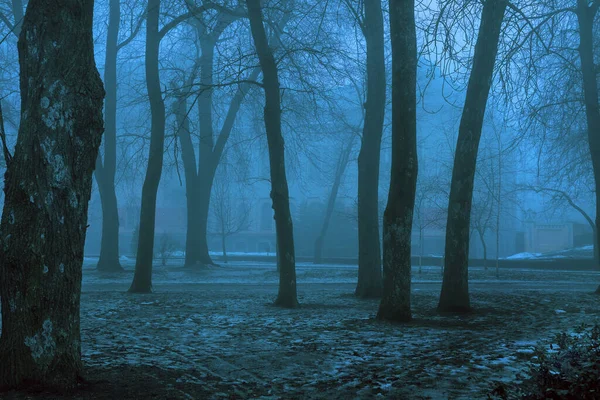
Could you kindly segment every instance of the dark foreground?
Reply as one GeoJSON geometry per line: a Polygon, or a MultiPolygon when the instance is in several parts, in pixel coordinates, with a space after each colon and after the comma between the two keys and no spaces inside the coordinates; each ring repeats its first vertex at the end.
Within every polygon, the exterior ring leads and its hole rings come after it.
{"type": "Polygon", "coordinates": [[[355,268],[299,266],[299,308],[294,310],[277,309],[271,305],[277,291],[277,276],[272,266],[245,264],[195,272],[183,272],[175,266],[156,271],[155,293],[150,295],[125,294],[131,275],[101,276],[86,267],[82,299],[82,335],[86,382],[76,392],[66,395],[46,393],[4,394],[5,399],[43,398],[48,399],[350,399],[358,398],[457,399],[485,398],[497,381],[514,381],[516,373],[524,370],[537,341],[552,339],[557,332],[571,330],[582,323],[592,324],[600,322],[599,296],[592,294],[600,278],[596,272],[502,271],[500,280],[495,279],[493,271],[473,270],[471,288],[474,312],[465,316],[441,315],[435,312],[440,288],[438,268],[426,268],[421,276],[415,272],[413,288],[414,322],[404,325],[392,325],[374,320],[378,302],[359,300],[352,296],[355,268]]]}

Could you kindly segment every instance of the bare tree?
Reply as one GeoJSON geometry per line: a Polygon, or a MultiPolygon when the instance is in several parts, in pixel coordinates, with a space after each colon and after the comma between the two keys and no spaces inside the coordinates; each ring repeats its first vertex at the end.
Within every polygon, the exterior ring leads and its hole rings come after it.
{"type": "Polygon", "coordinates": [[[104,159],[100,154],[97,160],[95,174],[101,199],[102,209],[102,238],[100,255],[97,268],[102,271],[123,271],[119,259],[119,220],[117,198],[115,188],[117,123],[116,119],[117,109],[117,59],[120,18],[120,0],[110,0],[110,5],[104,76],[104,81],[106,93],[105,108],[104,159]]]}
{"type": "Polygon", "coordinates": [[[251,207],[240,183],[234,182],[231,176],[229,176],[226,164],[222,164],[217,172],[215,183],[212,193],[212,200],[211,210],[214,222],[213,227],[213,232],[217,233],[221,239],[223,261],[227,263],[227,257],[226,244],[227,238],[240,232],[240,231],[247,230],[251,222],[250,215],[251,207]]]}
{"type": "Polygon", "coordinates": [[[268,144],[271,184],[271,194],[276,224],[276,232],[278,255],[278,266],[280,273],[279,292],[275,304],[284,307],[296,307],[298,303],[296,289],[295,255],[292,220],[290,212],[288,184],[286,176],[284,142],[281,130],[281,105],[280,88],[277,65],[273,56],[272,50],[269,45],[263,22],[260,0],[246,0],[252,35],[263,75],[263,86],[265,93],[264,119],[268,144]]]}
{"type": "Polygon", "coordinates": [[[506,0],[489,0],[484,2],[478,36],[473,58],[473,64],[469,79],[464,107],[460,124],[453,169],[446,228],[445,259],[444,275],[438,310],[442,311],[463,312],[470,310],[470,303],[468,285],[468,263],[470,231],[470,219],[477,154],[488,96],[490,90],[503,19],[507,4],[506,0]]]}
{"type": "Polygon", "coordinates": [[[334,180],[328,198],[326,207],[324,213],[323,223],[317,239],[315,240],[314,253],[314,263],[322,263],[322,252],[325,239],[329,226],[330,221],[334,210],[335,204],[344,173],[349,162],[350,157],[354,144],[355,135],[351,135],[350,139],[347,143],[343,143],[341,151],[335,167],[334,176],[334,180]]]}
{"type": "Polygon", "coordinates": [[[383,225],[383,294],[377,315],[378,319],[403,322],[411,320],[411,243],[418,168],[417,151],[417,124],[416,109],[417,45],[415,19],[415,5],[413,0],[390,0],[390,32],[392,48],[392,161],[390,187],[383,225]]]}
{"type": "Polygon", "coordinates": [[[138,245],[134,278],[129,292],[136,293],[146,293],[152,291],[152,265],[154,254],[156,199],[158,187],[162,173],[165,130],[165,109],[161,86],[159,71],[159,54],[160,40],[159,21],[161,0],[149,0],[148,5],[146,29],[146,42],[145,63],[147,88],[151,111],[151,128],[150,151],[147,170],[142,191],[142,196],[138,245]]]}
{"type": "Polygon", "coordinates": [[[365,38],[367,50],[366,59],[367,95],[365,105],[364,123],[361,147],[358,159],[358,233],[359,237],[358,276],[358,281],[355,293],[362,298],[377,297],[381,296],[382,285],[381,276],[381,256],[379,232],[379,199],[378,201],[380,153],[383,129],[386,99],[386,85],[384,31],[383,12],[380,0],[362,2],[364,9],[364,18],[357,17],[365,38]]]}
{"type": "Polygon", "coordinates": [[[101,80],[95,65],[92,32],[93,0],[70,0],[57,3],[40,0],[30,0],[18,44],[21,70],[22,118],[14,156],[9,159],[5,182],[6,196],[0,229],[2,233],[0,249],[0,293],[2,309],[2,335],[0,339],[0,387],[4,389],[35,385],[58,388],[71,388],[76,385],[82,369],[79,314],[84,241],[86,234],[88,203],[91,191],[93,171],[103,131],[102,108],[104,93],[101,80]]]}

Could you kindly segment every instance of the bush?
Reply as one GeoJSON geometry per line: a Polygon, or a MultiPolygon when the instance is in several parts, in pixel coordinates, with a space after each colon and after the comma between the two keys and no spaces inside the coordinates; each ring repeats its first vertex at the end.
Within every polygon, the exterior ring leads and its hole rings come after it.
{"type": "Polygon", "coordinates": [[[550,344],[550,351],[542,346],[536,348],[533,359],[525,376],[516,376],[523,381],[511,388],[501,384],[495,389],[490,398],[519,398],[531,400],[546,399],[600,399],[600,326],[596,325],[592,327],[583,325],[575,329],[575,333],[569,334],[564,332],[556,335],[554,341],[554,345],[550,344]]]}

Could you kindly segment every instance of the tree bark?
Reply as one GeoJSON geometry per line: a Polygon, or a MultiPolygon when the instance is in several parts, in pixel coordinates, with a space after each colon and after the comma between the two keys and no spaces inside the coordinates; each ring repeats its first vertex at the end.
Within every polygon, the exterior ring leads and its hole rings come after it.
{"type": "Polygon", "coordinates": [[[362,140],[358,161],[358,245],[359,249],[358,260],[358,281],[355,293],[360,298],[373,298],[380,297],[382,288],[381,275],[381,251],[379,235],[379,208],[378,199],[380,152],[385,110],[386,90],[383,15],[380,1],[364,1],[364,8],[365,15],[363,23],[363,32],[365,37],[367,49],[367,94],[365,106],[365,116],[362,140]]]}
{"type": "Polygon", "coordinates": [[[292,220],[289,205],[289,194],[285,166],[285,157],[284,142],[281,129],[281,107],[280,90],[277,66],[266,36],[261,9],[260,0],[246,0],[252,35],[263,75],[263,85],[265,92],[265,100],[264,117],[269,154],[271,185],[271,195],[276,225],[276,234],[278,249],[278,262],[280,273],[279,291],[275,304],[284,307],[292,308],[298,306],[296,286],[295,255],[292,220]]]}
{"type": "Polygon", "coordinates": [[[123,270],[119,260],[119,219],[117,198],[115,188],[116,158],[116,140],[117,86],[117,52],[120,18],[120,0],[110,0],[109,25],[108,23],[104,79],[106,94],[104,109],[105,113],[104,159],[99,155],[95,174],[101,199],[102,213],[102,227],[101,250],[97,270],[109,272],[119,272],[123,270]]]}
{"type": "Polygon", "coordinates": [[[418,168],[417,149],[416,98],[417,49],[414,0],[389,0],[390,16],[390,34],[392,50],[392,161],[390,187],[387,205],[384,213],[383,230],[383,294],[377,315],[378,319],[400,322],[411,321],[411,240],[418,168]]]}
{"type": "MultiPolygon", "coordinates": [[[[577,0],[577,14],[580,32],[580,40],[579,51],[583,81],[584,98],[588,131],[588,139],[590,152],[594,174],[596,202],[596,214],[594,227],[598,227],[600,220],[600,111],[598,85],[597,77],[595,72],[594,55],[594,20],[600,6],[599,2],[595,2],[590,4],[585,0],[577,0]]],[[[594,252],[596,263],[600,262],[597,256],[599,245],[599,238],[594,228],[594,252]]],[[[600,285],[596,291],[600,294],[600,285]]]]}
{"type": "Polygon", "coordinates": [[[502,22],[507,4],[506,0],[489,0],[484,3],[479,31],[474,53],[472,70],[469,80],[464,107],[460,124],[452,176],[448,210],[445,247],[445,264],[443,280],[438,310],[444,312],[467,312],[471,310],[468,286],[468,264],[471,210],[477,155],[487,101],[491,85],[502,22]]]}
{"type": "Polygon", "coordinates": [[[484,270],[487,270],[487,248],[485,240],[484,232],[480,229],[477,229],[477,230],[483,250],[483,264],[484,270]]]}
{"type": "Polygon", "coordinates": [[[81,372],[80,304],[83,252],[86,233],[88,204],[91,192],[92,176],[103,130],[102,107],[104,91],[95,63],[92,32],[93,0],[64,0],[60,2],[30,0],[18,42],[22,117],[14,156],[9,163],[5,178],[5,200],[0,229],[0,292],[2,311],[2,335],[0,339],[0,387],[4,389],[40,386],[44,388],[66,389],[74,387],[81,372]]]}
{"type": "Polygon", "coordinates": [[[159,69],[159,48],[160,42],[159,29],[160,0],[149,0],[147,15],[145,66],[147,88],[151,111],[151,130],[150,151],[147,170],[142,190],[142,195],[138,246],[134,278],[129,292],[136,293],[149,293],[152,289],[152,267],[154,248],[156,204],[157,192],[162,173],[165,129],[165,108],[162,96],[159,69]]]}
{"type": "Polygon", "coordinates": [[[329,225],[335,206],[335,202],[337,198],[343,175],[348,164],[353,145],[354,140],[351,140],[342,150],[337,164],[333,184],[328,199],[328,201],[324,216],[323,223],[318,237],[315,242],[315,250],[313,263],[318,264],[322,262],[322,253],[325,237],[327,233],[329,225]]]}

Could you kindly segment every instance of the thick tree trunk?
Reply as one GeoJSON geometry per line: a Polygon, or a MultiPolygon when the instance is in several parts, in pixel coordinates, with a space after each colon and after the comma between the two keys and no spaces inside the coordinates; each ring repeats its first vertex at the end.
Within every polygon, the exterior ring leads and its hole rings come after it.
{"type": "Polygon", "coordinates": [[[284,307],[293,307],[298,306],[296,286],[295,255],[292,218],[290,213],[288,185],[286,175],[284,142],[281,129],[281,117],[280,90],[277,66],[272,51],[269,46],[262,18],[260,0],[246,0],[252,35],[263,74],[263,85],[265,92],[265,100],[264,117],[269,152],[271,187],[271,194],[276,224],[276,233],[278,248],[278,262],[280,273],[279,291],[275,304],[284,307]]]}
{"type": "Polygon", "coordinates": [[[315,250],[313,263],[317,264],[322,262],[322,254],[325,237],[327,233],[329,225],[335,206],[335,202],[337,198],[343,175],[347,166],[354,141],[352,140],[347,144],[345,145],[343,149],[337,164],[333,184],[328,199],[327,207],[326,208],[323,221],[319,235],[315,242],[315,250]]]}
{"type": "Polygon", "coordinates": [[[99,261],[97,265],[97,269],[104,272],[122,272],[123,270],[119,260],[119,218],[117,204],[117,200],[114,183],[110,183],[106,182],[102,179],[97,179],[101,199],[102,211],[102,230],[101,249],[99,261]]]}
{"type": "MultiPolygon", "coordinates": [[[[185,267],[195,266],[201,262],[202,246],[201,247],[202,223],[205,219],[200,216],[204,208],[201,199],[201,189],[196,166],[196,159],[190,134],[187,104],[187,98],[188,92],[184,93],[179,93],[175,111],[177,116],[177,133],[181,143],[182,151],[182,156],[186,186],[187,223],[186,238],[185,267]]],[[[189,80],[185,86],[190,86],[192,82],[189,80]]]]}
{"type": "Polygon", "coordinates": [[[380,1],[365,1],[364,5],[365,17],[363,22],[367,51],[367,94],[365,108],[365,117],[361,147],[358,159],[358,237],[359,248],[358,261],[358,281],[355,294],[362,298],[381,297],[381,255],[379,233],[379,208],[378,199],[380,152],[385,110],[386,92],[383,15],[380,1]]]}
{"type": "Polygon", "coordinates": [[[74,387],[81,372],[80,299],[84,242],[86,234],[88,203],[91,192],[92,176],[103,130],[102,105],[104,94],[101,80],[95,65],[92,31],[93,0],[65,0],[58,3],[44,0],[30,0],[18,44],[21,73],[20,80],[22,118],[14,156],[9,164],[5,177],[5,200],[0,229],[0,293],[2,309],[2,335],[0,339],[0,387],[6,388],[42,386],[62,389],[74,387]]]}
{"type": "Polygon", "coordinates": [[[200,163],[198,183],[198,201],[196,205],[197,209],[194,212],[197,218],[195,222],[197,225],[198,235],[194,243],[197,247],[194,254],[194,264],[188,265],[216,265],[210,256],[207,237],[208,231],[208,223],[210,207],[210,203],[212,188],[216,172],[216,168],[218,164],[218,159],[209,163],[200,163]]]}
{"type": "Polygon", "coordinates": [[[120,18],[120,0],[110,0],[110,8],[107,38],[104,79],[106,94],[104,110],[105,110],[104,161],[100,162],[101,158],[100,154],[96,171],[96,177],[101,198],[102,212],[102,233],[100,257],[97,267],[98,271],[117,272],[123,271],[119,259],[119,220],[117,198],[115,190],[116,155],[116,135],[117,91],[117,52],[120,18]]]}
{"type": "Polygon", "coordinates": [[[410,321],[411,317],[411,241],[418,169],[417,150],[416,99],[417,50],[414,0],[389,0],[390,16],[390,32],[392,51],[392,161],[390,187],[387,205],[384,214],[383,231],[383,294],[377,315],[378,319],[400,322],[410,321]]]}
{"type": "Polygon", "coordinates": [[[165,110],[162,96],[159,72],[159,50],[160,40],[158,31],[160,10],[160,0],[148,0],[145,66],[146,70],[146,80],[151,112],[151,130],[150,151],[146,175],[142,190],[140,222],[138,246],[134,278],[129,292],[136,293],[147,293],[152,291],[152,267],[154,248],[156,201],[158,188],[162,174],[165,128],[165,110]]]}
{"type": "MultiPolygon", "coordinates": [[[[600,223],[600,109],[597,76],[596,78],[594,59],[594,19],[600,6],[598,2],[590,4],[585,0],[577,0],[577,13],[580,31],[580,40],[579,51],[583,81],[584,97],[588,130],[588,139],[594,174],[596,199],[596,209],[595,226],[597,227],[600,223]]],[[[597,253],[598,243],[599,238],[594,229],[594,252],[596,259],[598,263],[597,253]]],[[[600,285],[596,291],[600,294],[600,285]]]]}
{"type": "Polygon", "coordinates": [[[466,312],[470,310],[470,303],[468,285],[468,264],[471,210],[476,162],[486,105],[491,85],[502,22],[507,4],[505,0],[491,0],[484,3],[479,31],[474,53],[473,64],[466,95],[465,104],[462,115],[454,160],[448,211],[445,246],[445,264],[443,281],[438,310],[445,312],[466,312]]]}

